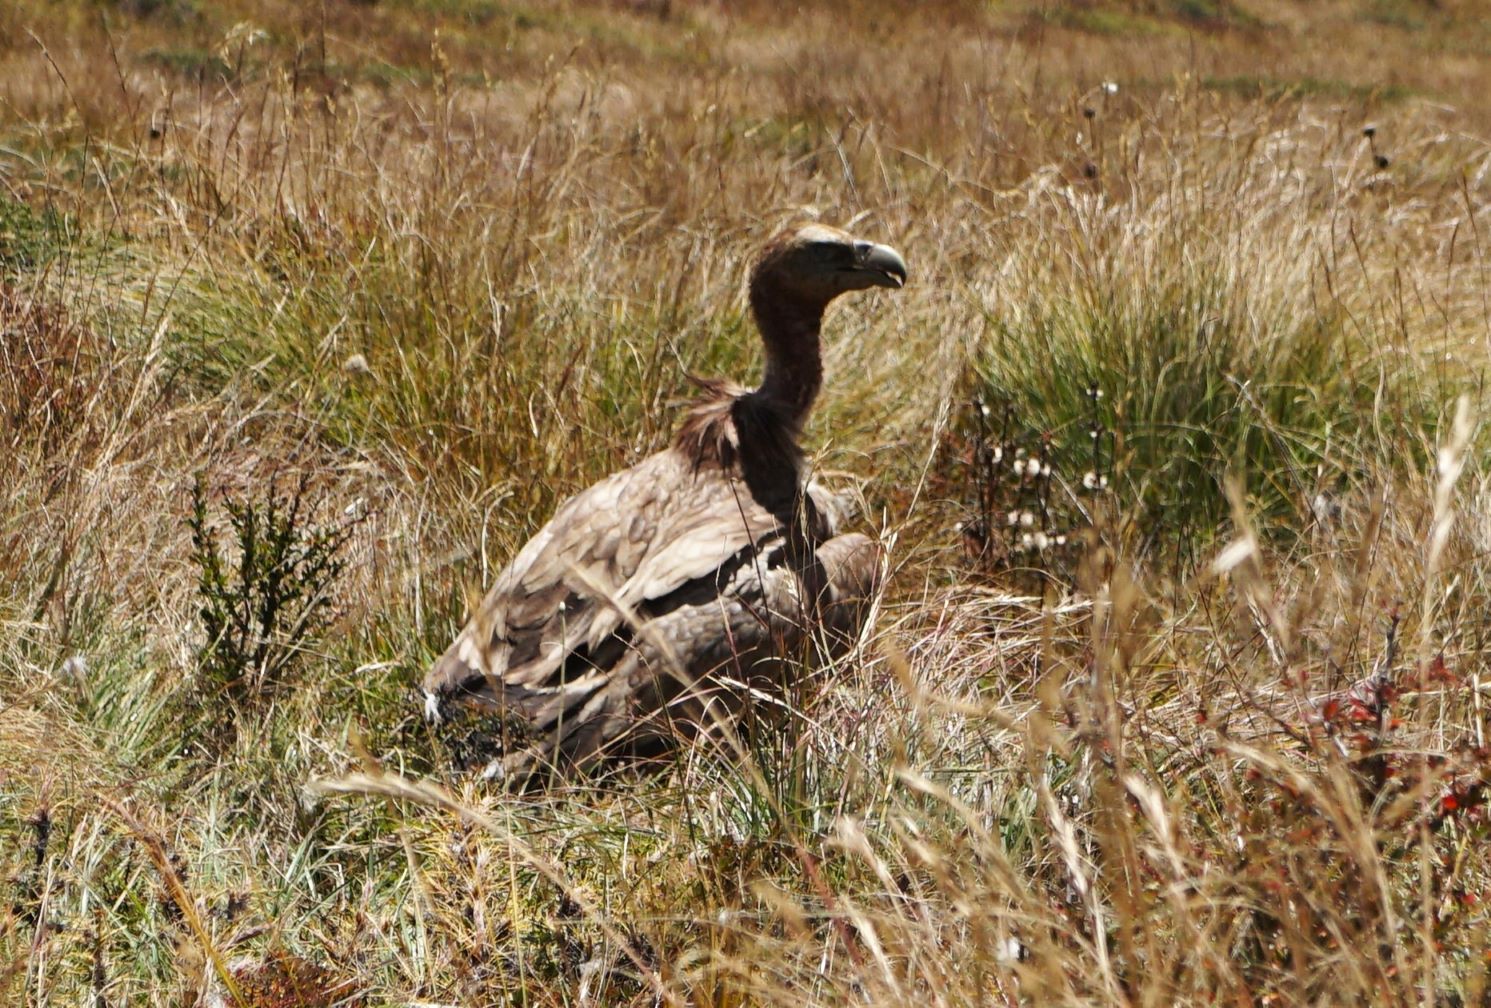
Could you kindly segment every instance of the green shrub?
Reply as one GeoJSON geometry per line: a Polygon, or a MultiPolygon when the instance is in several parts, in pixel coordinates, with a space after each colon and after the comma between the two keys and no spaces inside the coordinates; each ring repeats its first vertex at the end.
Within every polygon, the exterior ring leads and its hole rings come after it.
{"type": "Polygon", "coordinates": [[[330,618],[333,589],[346,564],[340,553],[355,528],[355,520],[331,528],[305,524],[307,481],[304,475],[286,499],[269,490],[259,502],[228,499],[224,503],[231,546],[226,552],[219,547],[224,534],[209,522],[206,485],[200,473],[193,487],[190,524],[193,558],[198,570],[199,615],[206,638],[200,656],[201,670],[211,691],[238,700],[253,699],[282,685],[310,641],[324,628],[330,618]]]}

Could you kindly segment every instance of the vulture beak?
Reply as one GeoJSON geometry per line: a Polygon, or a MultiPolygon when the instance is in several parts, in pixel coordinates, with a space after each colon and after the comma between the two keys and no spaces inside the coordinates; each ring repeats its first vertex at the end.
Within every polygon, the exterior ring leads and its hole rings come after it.
{"type": "Polygon", "coordinates": [[[858,241],[854,243],[855,261],[853,272],[866,276],[871,285],[895,289],[902,287],[907,279],[907,267],[901,256],[889,246],[858,241]]]}

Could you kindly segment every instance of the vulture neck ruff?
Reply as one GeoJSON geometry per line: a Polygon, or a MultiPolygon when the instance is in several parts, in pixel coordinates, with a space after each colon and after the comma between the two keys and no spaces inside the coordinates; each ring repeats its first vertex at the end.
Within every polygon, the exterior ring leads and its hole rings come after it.
{"type": "Polygon", "coordinates": [[[788,507],[798,494],[802,459],[798,438],[822,385],[820,330],[828,298],[806,297],[784,282],[769,268],[758,267],[750,280],[749,305],[765,349],[765,368],[761,386],[748,391],[722,381],[702,380],[706,395],[691,409],[675,441],[695,468],[705,465],[739,466],[754,496],[772,510],[788,507]]]}

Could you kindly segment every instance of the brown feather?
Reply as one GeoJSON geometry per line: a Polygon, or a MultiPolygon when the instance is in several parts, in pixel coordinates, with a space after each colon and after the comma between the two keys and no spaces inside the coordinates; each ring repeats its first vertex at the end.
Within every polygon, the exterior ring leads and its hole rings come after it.
{"type": "Polygon", "coordinates": [[[758,698],[781,694],[788,661],[815,641],[838,652],[859,633],[878,583],[880,549],[861,535],[836,535],[834,509],[817,486],[804,486],[799,432],[820,382],[818,331],[824,305],[839,291],[813,271],[814,255],[831,259],[842,233],[811,226],[770,243],[752,273],[751,304],[767,350],[767,379],[754,391],[716,380],[699,380],[703,393],[686,414],[670,447],[570,498],[503,570],[459,636],[424,678],[430,711],[462,721],[464,709],[486,719],[481,747],[493,771],[519,781],[589,769],[605,758],[661,755],[675,741],[735,720],[758,698]]]}

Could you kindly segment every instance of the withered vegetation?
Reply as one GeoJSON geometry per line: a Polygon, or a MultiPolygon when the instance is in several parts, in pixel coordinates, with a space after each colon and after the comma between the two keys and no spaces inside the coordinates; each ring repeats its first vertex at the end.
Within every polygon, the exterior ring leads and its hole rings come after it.
{"type": "Polygon", "coordinates": [[[0,1003],[63,1004],[1487,1004],[1486,649],[1491,500],[1485,467],[1491,181],[1491,29],[1473,0],[1085,0],[1069,3],[506,0],[19,0],[0,12],[0,1003]],[[892,298],[837,307],[810,447],[815,475],[860,497],[861,527],[886,543],[893,567],[871,631],[850,657],[806,672],[781,729],[750,738],[745,758],[698,747],[669,773],[517,799],[463,774],[424,728],[413,686],[460,625],[467,602],[565,496],[666,444],[696,374],[747,379],[758,365],[742,290],[750,254],[787,222],[814,218],[877,236],[907,254],[912,281],[892,298]]]}

